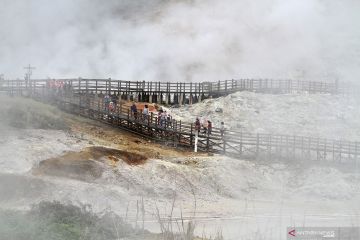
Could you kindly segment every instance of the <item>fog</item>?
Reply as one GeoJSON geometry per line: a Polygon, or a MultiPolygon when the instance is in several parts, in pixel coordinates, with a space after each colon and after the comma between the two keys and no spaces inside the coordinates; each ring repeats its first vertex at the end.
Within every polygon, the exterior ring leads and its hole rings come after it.
{"type": "Polygon", "coordinates": [[[0,72],[7,78],[22,78],[24,74],[24,66],[30,63],[36,67],[33,77],[39,78],[50,77],[92,77],[134,80],[177,81],[202,81],[237,78],[286,78],[333,81],[335,79],[354,82],[359,79],[360,49],[360,2],[356,0],[241,0],[206,1],[192,0],[140,0],[136,1],[126,0],[121,1],[109,0],[105,1],[95,0],[54,0],[50,2],[46,0],[0,0],[0,72]]]}

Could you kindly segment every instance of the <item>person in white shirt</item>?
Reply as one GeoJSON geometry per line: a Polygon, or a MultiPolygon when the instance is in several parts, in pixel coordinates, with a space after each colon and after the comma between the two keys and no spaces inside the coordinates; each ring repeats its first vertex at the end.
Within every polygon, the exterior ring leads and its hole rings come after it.
{"type": "Polygon", "coordinates": [[[223,137],[225,131],[225,127],[224,122],[221,122],[220,129],[221,137],[223,137]]]}
{"type": "Polygon", "coordinates": [[[149,110],[148,105],[145,105],[142,113],[143,114],[143,118],[145,122],[146,121],[148,120],[149,110]]]}

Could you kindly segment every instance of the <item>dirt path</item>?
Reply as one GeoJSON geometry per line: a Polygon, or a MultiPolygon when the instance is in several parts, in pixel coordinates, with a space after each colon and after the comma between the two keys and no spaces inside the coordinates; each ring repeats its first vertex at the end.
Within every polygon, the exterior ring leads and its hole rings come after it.
{"type": "Polygon", "coordinates": [[[160,159],[168,157],[180,157],[199,156],[204,154],[197,154],[185,149],[178,149],[166,146],[133,134],[120,129],[118,129],[96,121],[80,117],[70,115],[65,119],[72,132],[89,140],[90,143],[94,143],[108,147],[129,151],[145,155],[149,158],[153,158],[160,159]]]}

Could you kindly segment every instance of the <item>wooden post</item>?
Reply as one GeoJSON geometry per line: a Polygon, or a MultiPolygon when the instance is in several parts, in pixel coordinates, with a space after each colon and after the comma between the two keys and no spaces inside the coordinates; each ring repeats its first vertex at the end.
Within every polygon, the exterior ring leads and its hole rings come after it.
{"type": "Polygon", "coordinates": [[[167,88],[166,103],[167,105],[171,103],[170,88],[170,82],[167,82],[167,88]]]}
{"type": "Polygon", "coordinates": [[[272,136],[273,135],[269,134],[268,148],[269,154],[269,158],[271,161],[272,157],[272,136]]]}
{"type": "Polygon", "coordinates": [[[293,139],[293,147],[292,145],[293,151],[293,160],[295,160],[296,154],[296,137],[294,134],[293,139]]]}
{"type": "Polygon", "coordinates": [[[128,127],[130,127],[130,111],[131,110],[127,109],[127,119],[128,127]]]}
{"type": "Polygon", "coordinates": [[[44,100],[45,98],[45,85],[43,85],[42,88],[42,94],[41,99],[44,100]]]}
{"type": "Polygon", "coordinates": [[[305,158],[304,157],[304,138],[302,135],[301,140],[301,159],[305,158]]]}
{"type": "Polygon", "coordinates": [[[317,140],[317,148],[316,146],[317,150],[316,148],[317,155],[317,159],[319,162],[320,158],[319,147],[319,143],[320,139],[318,137],[317,140]]]}
{"type": "Polygon", "coordinates": [[[342,143],[340,140],[339,151],[339,161],[341,164],[342,158],[342,143]]]}
{"type": "Polygon", "coordinates": [[[100,112],[100,99],[98,99],[98,110],[97,112],[98,114],[97,113],[98,117],[99,119],[101,115],[100,112]]]}
{"type": "Polygon", "coordinates": [[[108,94],[111,95],[111,86],[112,88],[111,83],[111,78],[108,79],[109,83],[108,85],[109,87],[108,94]]]}
{"type": "Polygon", "coordinates": [[[125,91],[127,99],[127,101],[130,101],[131,97],[130,99],[130,81],[126,81],[126,84],[125,89],[126,87],[125,91]]]}
{"type": "Polygon", "coordinates": [[[289,156],[289,139],[287,135],[286,137],[286,158],[290,157],[289,156]]]}
{"type": "MultiPolygon", "coordinates": [[[[242,155],[243,141],[242,131],[241,129],[240,136],[240,143],[239,148],[240,146],[240,155],[242,155]]],[[[224,132],[224,139],[225,137],[225,130],[224,132]]]]}
{"type": "Polygon", "coordinates": [[[199,83],[199,90],[198,88],[199,92],[199,95],[198,102],[201,102],[202,100],[201,95],[202,93],[201,89],[202,85],[203,84],[199,83]]]}
{"type": "Polygon", "coordinates": [[[79,106],[78,111],[79,109],[79,115],[81,112],[81,107],[82,103],[81,98],[82,98],[80,93],[79,98],[79,106]]]}
{"type": "Polygon", "coordinates": [[[190,134],[190,148],[192,146],[193,142],[193,123],[191,123],[190,134]]]}
{"type": "Polygon", "coordinates": [[[357,153],[358,145],[357,147],[358,143],[359,142],[355,142],[355,147],[354,151],[355,149],[354,153],[354,157],[356,166],[357,166],[357,153]]]}
{"type": "Polygon", "coordinates": [[[322,159],[326,161],[327,159],[327,139],[325,139],[324,152],[324,157],[323,158],[325,159],[322,159]]]}
{"type": "Polygon", "coordinates": [[[198,131],[195,131],[195,139],[194,148],[194,152],[197,152],[198,148],[198,131]]]}
{"type": "Polygon", "coordinates": [[[290,93],[291,91],[291,80],[288,80],[287,93],[290,93]]]}
{"type": "Polygon", "coordinates": [[[182,84],[180,81],[179,86],[180,84],[179,95],[179,105],[182,106],[183,104],[183,99],[182,88],[182,84]]]}
{"type": "Polygon", "coordinates": [[[356,171],[358,174],[358,155],[357,150],[358,152],[358,142],[355,142],[355,150],[354,157],[355,161],[356,171]]]}
{"type": "Polygon", "coordinates": [[[224,137],[223,138],[223,152],[225,155],[226,151],[226,141],[224,137]]]}
{"type": "Polygon", "coordinates": [[[260,155],[259,154],[259,143],[260,145],[259,141],[259,137],[260,139],[259,133],[257,133],[256,140],[256,156],[260,155]]]}
{"type": "Polygon", "coordinates": [[[190,93],[189,100],[189,104],[192,105],[193,101],[192,97],[193,99],[192,91],[192,87],[193,89],[192,84],[192,82],[190,82],[190,93]]]}
{"type": "Polygon", "coordinates": [[[95,80],[95,93],[98,94],[98,80],[95,80]]]}
{"type": "Polygon", "coordinates": [[[81,91],[81,79],[79,76],[78,81],[78,92],[80,95],[81,91]]]}
{"type": "Polygon", "coordinates": [[[206,135],[207,143],[207,152],[209,152],[210,146],[210,136],[208,135],[206,135]]]}

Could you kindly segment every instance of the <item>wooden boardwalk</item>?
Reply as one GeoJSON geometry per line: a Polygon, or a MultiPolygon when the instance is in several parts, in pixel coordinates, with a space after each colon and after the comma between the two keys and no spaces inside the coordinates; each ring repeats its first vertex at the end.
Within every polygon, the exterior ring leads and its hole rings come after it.
{"type": "Polygon", "coordinates": [[[199,102],[206,98],[224,96],[239,91],[249,91],[261,93],[281,94],[288,93],[323,93],[336,94],[340,90],[336,82],[333,83],[309,81],[282,80],[262,79],[251,79],[227,80],[215,82],[188,83],[174,82],[157,82],[135,81],[130,81],[106,79],[80,79],[35,80],[32,80],[28,83],[23,80],[12,80],[2,81],[0,87],[0,91],[5,91],[14,94],[18,92],[37,91],[50,85],[62,84],[71,89],[74,94],[106,94],[115,95],[122,99],[127,100],[173,105],[191,104],[199,102]]]}
{"type": "Polygon", "coordinates": [[[135,119],[127,105],[119,103],[114,112],[110,112],[106,107],[103,99],[89,95],[67,94],[49,94],[45,96],[38,94],[38,99],[46,99],[47,102],[52,102],[65,111],[103,122],[126,130],[137,134],[149,139],[158,141],[170,146],[186,148],[193,151],[195,143],[195,138],[198,137],[198,151],[225,154],[231,156],[244,158],[270,160],[275,160],[284,159],[288,161],[310,161],[359,164],[360,142],[341,141],[301,136],[295,136],[276,134],[262,134],[250,133],[239,131],[226,131],[222,137],[219,129],[213,128],[211,135],[205,134],[201,131],[199,135],[195,132],[194,123],[174,120],[160,125],[157,116],[152,114],[145,118],[142,115],[135,119]]]}
{"type": "MultiPolygon", "coordinates": [[[[160,96],[163,92],[161,86],[175,86],[167,83],[151,88],[151,83],[138,82],[134,83],[126,82],[127,86],[122,89],[124,82],[109,80],[62,80],[68,83],[66,88],[58,89],[51,86],[48,81],[40,80],[28,86],[23,82],[2,86],[2,90],[10,94],[24,94],[41,101],[55,104],[64,111],[100,121],[136,134],[146,138],[155,140],[171,146],[193,149],[197,137],[198,151],[224,154],[237,157],[245,158],[270,160],[275,159],[284,159],[288,161],[313,161],[358,164],[359,162],[360,146],[359,142],[341,141],[301,136],[295,136],[276,134],[261,134],[238,131],[226,131],[222,137],[219,129],[213,128],[211,135],[201,133],[197,135],[193,123],[174,120],[160,124],[156,115],[152,114],[145,118],[140,115],[137,119],[132,115],[128,105],[122,104],[131,99],[130,94],[139,94],[142,88],[145,95],[151,93],[160,96]],[[112,93],[118,91],[116,95],[119,100],[115,109],[112,113],[105,105],[103,97],[104,93],[112,93]],[[115,82],[119,86],[113,87],[115,82]]],[[[203,91],[204,84],[200,84],[198,89],[200,94],[222,93],[224,87],[203,91]]],[[[167,89],[167,93],[178,94],[177,90],[172,87],[167,89]]],[[[195,89],[188,92],[182,83],[181,91],[194,94],[195,89]]],[[[236,91],[235,84],[229,91],[236,91]]],[[[325,92],[324,84],[321,88],[325,92]]]]}

